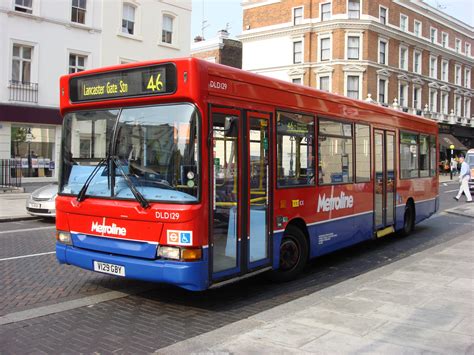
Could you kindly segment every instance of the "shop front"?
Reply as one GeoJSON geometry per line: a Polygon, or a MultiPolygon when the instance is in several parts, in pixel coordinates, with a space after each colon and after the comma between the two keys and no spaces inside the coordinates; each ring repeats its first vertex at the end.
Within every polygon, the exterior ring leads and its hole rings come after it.
{"type": "Polygon", "coordinates": [[[61,118],[57,109],[44,108],[9,105],[0,105],[0,134],[3,142],[0,146],[0,158],[7,159],[14,159],[16,163],[16,174],[21,174],[22,177],[41,178],[51,177],[52,178],[57,177],[57,162],[59,155],[61,136],[61,118]]]}

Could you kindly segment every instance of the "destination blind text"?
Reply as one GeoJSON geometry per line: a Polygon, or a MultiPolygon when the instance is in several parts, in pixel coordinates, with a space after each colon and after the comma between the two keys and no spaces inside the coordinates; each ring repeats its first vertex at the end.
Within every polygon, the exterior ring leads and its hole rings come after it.
{"type": "Polygon", "coordinates": [[[100,96],[105,94],[109,95],[118,94],[124,94],[128,93],[128,84],[121,79],[117,84],[112,82],[108,82],[104,85],[89,86],[85,84],[82,85],[83,92],[83,96],[87,97],[96,96],[100,96]]]}

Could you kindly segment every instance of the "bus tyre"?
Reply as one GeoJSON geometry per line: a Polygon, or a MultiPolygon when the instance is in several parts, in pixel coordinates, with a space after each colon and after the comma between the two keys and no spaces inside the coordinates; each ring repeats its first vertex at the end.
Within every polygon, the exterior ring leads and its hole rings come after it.
{"type": "Polygon", "coordinates": [[[308,242],[303,232],[298,228],[294,226],[289,226],[285,232],[280,246],[279,269],[272,271],[270,276],[272,280],[279,282],[285,282],[294,279],[304,268],[308,260],[308,242]]]}
{"type": "Polygon", "coordinates": [[[415,210],[413,204],[409,203],[405,208],[404,217],[403,227],[400,231],[400,236],[405,237],[409,235],[413,232],[415,224],[415,210]]]}

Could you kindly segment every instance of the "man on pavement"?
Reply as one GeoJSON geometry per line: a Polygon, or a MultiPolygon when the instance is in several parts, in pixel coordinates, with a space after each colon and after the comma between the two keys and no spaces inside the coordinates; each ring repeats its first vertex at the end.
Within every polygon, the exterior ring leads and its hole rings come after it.
{"type": "Polygon", "coordinates": [[[472,202],[472,198],[469,187],[470,174],[470,170],[469,166],[464,160],[464,156],[459,156],[459,160],[461,163],[461,169],[459,175],[460,186],[458,194],[453,198],[458,201],[461,196],[463,192],[466,196],[466,201],[468,202],[472,202]]]}

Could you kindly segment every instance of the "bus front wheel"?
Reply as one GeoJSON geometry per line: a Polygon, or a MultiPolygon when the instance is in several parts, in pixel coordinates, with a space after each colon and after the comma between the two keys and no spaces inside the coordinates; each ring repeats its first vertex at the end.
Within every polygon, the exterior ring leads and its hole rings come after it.
{"type": "Polygon", "coordinates": [[[272,271],[271,277],[274,281],[283,282],[293,279],[303,270],[308,260],[308,242],[303,232],[298,228],[294,226],[289,226],[285,232],[280,246],[279,265],[279,269],[272,271]]]}

